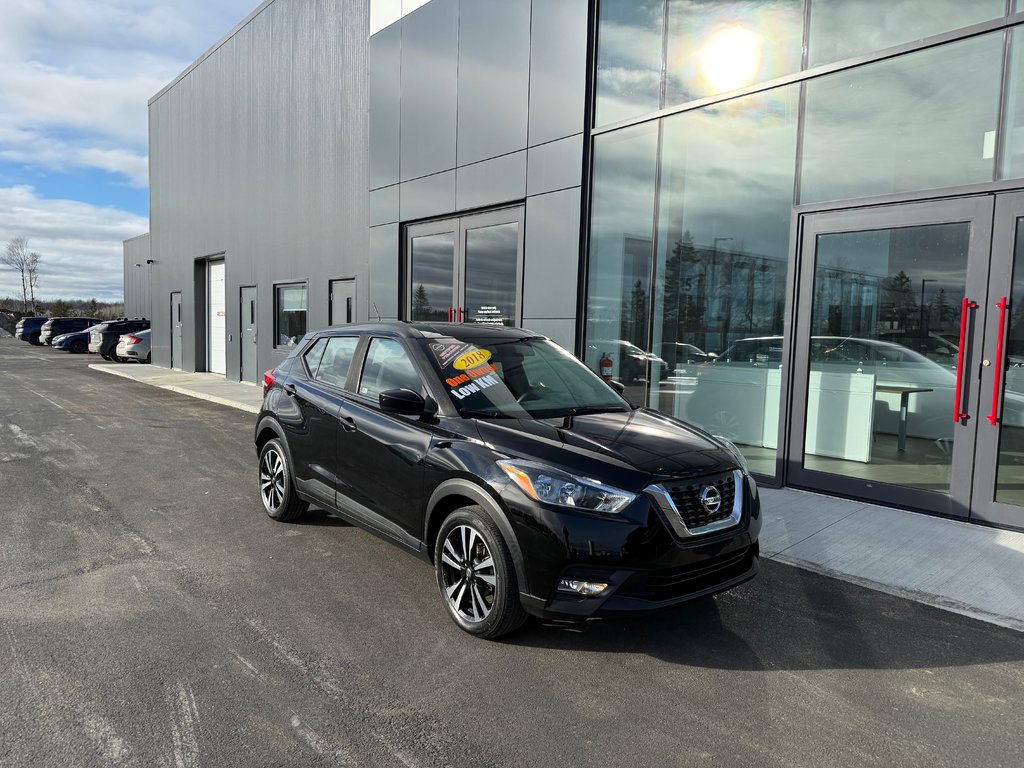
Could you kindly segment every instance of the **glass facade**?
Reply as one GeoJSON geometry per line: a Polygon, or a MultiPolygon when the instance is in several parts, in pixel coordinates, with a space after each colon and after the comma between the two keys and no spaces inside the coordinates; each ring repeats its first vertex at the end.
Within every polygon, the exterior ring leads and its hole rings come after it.
{"type": "Polygon", "coordinates": [[[757,472],[772,476],[784,465],[778,452],[790,418],[780,399],[795,374],[812,383],[817,400],[799,405],[807,421],[788,458],[815,471],[951,494],[949,439],[954,420],[924,417],[949,400],[960,302],[968,291],[967,239],[977,232],[963,222],[888,229],[861,225],[818,243],[814,263],[796,265],[801,206],[841,209],[871,198],[904,194],[923,199],[947,189],[1024,178],[1024,31],[1007,24],[981,34],[972,25],[1004,18],[1009,4],[999,0],[964,3],[953,0],[768,0],[764,2],[676,0],[600,1],[583,353],[587,365],[623,384],[627,398],[734,440],[757,472]],[[829,391],[841,362],[873,385],[863,396],[870,418],[858,421],[870,454],[853,460],[831,450],[836,391],[829,391]],[[814,286],[811,304],[797,308],[791,288],[808,282],[814,286]],[[889,346],[904,348],[901,377],[889,346]],[[756,90],[763,84],[788,75],[792,83],[756,90]],[[787,371],[787,351],[803,356],[787,371]],[[628,119],[635,124],[616,129],[602,127],[628,119]]]}

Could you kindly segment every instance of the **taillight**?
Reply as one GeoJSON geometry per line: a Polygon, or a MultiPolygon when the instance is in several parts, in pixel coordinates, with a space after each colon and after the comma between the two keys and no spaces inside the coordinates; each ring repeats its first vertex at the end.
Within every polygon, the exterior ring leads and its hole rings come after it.
{"type": "Polygon", "coordinates": [[[274,383],[274,369],[270,369],[265,372],[263,378],[263,392],[264,398],[267,393],[274,383]]]}
{"type": "Polygon", "coordinates": [[[142,342],[141,338],[133,335],[127,338],[127,344],[138,344],[142,342]]]}

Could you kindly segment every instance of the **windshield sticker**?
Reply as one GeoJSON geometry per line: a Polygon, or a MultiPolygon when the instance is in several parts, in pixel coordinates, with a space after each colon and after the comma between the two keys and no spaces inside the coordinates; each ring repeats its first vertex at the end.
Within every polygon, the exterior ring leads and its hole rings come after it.
{"type": "Polygon", "coordinates": [[[429,346],[437,361],[441,368],[446,368],[451,366],[453,360],[457,358],[473,348],[471,344],[464,342],[451,340],[447,342],[431,342],[429,346]]]}
{"type": "MultiPolygon", "coordinates": [[[[478,367],[445,379],[446,383],[451,387],[457,387],[467,383],[473,380],[492,375],[498,372],[495,366],[490,364],[478,367]]],[[[490,386],[493,384],[488,384],[485,386],[490,386]]]]}
{"type": "Polygon", "coordinates": [[[489,360],[491,353],[484,349],[475,349],[459,356],[453,363],[453,367],[459,370],[465,370],[475,368],[485,363],[489,360]]]}
{"type": "Polygon", "coordinates": [[[482,390],[499,384],[500,380],[495,376],[493,366],[487,366],[491,368],[491,372],[481,371],[472,379],[466,373],[447,379],[446,382],[452,387],[451,394],[460,400],[482,390]]]}

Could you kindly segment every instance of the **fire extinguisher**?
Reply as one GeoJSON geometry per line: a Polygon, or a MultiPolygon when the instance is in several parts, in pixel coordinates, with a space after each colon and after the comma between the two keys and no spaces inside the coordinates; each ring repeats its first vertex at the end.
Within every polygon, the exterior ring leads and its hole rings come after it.
{"type": "Polygon", "coordinates": [[[613,361],[609,354],[605,351],[599,361],[600,376],[607,382],[612,380],[612,375],[613,361]]]}

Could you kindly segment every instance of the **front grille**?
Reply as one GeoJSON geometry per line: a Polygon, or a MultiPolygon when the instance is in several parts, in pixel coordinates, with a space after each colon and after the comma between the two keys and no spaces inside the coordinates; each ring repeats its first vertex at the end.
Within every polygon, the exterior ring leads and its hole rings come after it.
{"type": "Polygon", "coordinates": [[[677,481],[673,483],[664,483],[666,488],[687,529],[691,531],[730,517],[733,511],[736,491],[734,473],[730,471],[715,476],[677,481]],[[708,512],[701,503],[701,492],[708,486],[714,486],[720,495],[721,503],[716,512],[708,512]]]}
{"type": "Polygon", "coordinates": [[[741,576],[750,570],[758,553],[758,545],[754,545],[677,568],[634,574],[615,594],[656,601],[662,601],[706,592],[741,576]]]}

